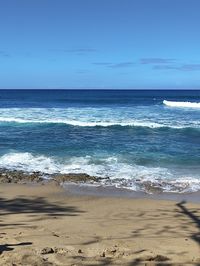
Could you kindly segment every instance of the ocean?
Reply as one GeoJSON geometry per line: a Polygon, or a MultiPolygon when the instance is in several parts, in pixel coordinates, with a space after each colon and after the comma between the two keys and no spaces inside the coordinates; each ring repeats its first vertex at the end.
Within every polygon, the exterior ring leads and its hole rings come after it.
{"type": "Polygon", "coordinates": [[[183,193],[196,191],[200,190],[200,90],[194,90],[54,90],[0,90],[0,169],[21,170],[27,172],[39,171],[46,178],[55,173],[86,173],[100,178],[100,183],[104,186],[112,186],[126,188],[135,191],[148,191],[150,187],[158,188],[162,191],[183,193]]]}

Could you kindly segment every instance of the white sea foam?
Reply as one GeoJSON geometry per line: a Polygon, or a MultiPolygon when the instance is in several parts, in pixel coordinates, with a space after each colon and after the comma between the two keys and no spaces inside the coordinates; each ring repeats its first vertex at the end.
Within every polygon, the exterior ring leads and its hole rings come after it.
{"type": "Polygon", "coordinates": [[[48,124],[46,123],[59,124],[63,124],[75,126],[86,127],[97,127],[95,126],[103,127],[120,126],[124,127],[128,126],[143,127],[155,128],[166,127],[166,125],[157,123],[156,122],[146,121],[138,121],[122,122],[118,121],[114,122],[106,122],[102,121],[96,122],[83,121],[55,119],[40,120],[30,119],[30,120],[18,118],[12,118],[0,117],[0,122],[5,122],[24,123],[43,123],[48,124]]]}
{"type": "Polygon", "coordinates": [[[164,128],[162,127],[175,128],[186,128],[191,127],[196,128],[200,128],[200,122],[195,116],[185,115],[181,112],[174,115],[170,110],[163,110],[162,106],[146,107],[129,107],[120,107],[116,108],[104,107],[94,107],[80,108],[76,107],[64,108],[0,108],[0,123],[16,123],[20,124],[27,123],[34,123],[45,124],[49,123],[54,124],[63,124],[81,127],[109,127],[113,126],[130,127],[164,128]]]}
{"type": "Polygon", "coordinates": [[[0,157],[0,168],[4,168],[12,170],[21,170],[27,172],[32,172],[37,171],[44,174],[65,173],[85,173],[94,176],[101,177],[102,179],[101,183],[105,185],[113,185],[117,187],[124,187],[136,191],[142,191],[151,192],[151,188],[161,189],[162,191],[179,192],[197,191],[200,190],[200,178],[187,176],[187,177],[174,175],[169,169],[158,167],[147,167],[136,165],[132,165],[124,162],[120,162],[117,157],[111,157],[100,159],[96,162],[90,156],[82,157],[73,157],[61,162],[57,159],[41,155],[37,156],[30,153],[9,153],[0,157]]]}
{"type": "Polygon", "coordinates": [[[85,127],[110,127],[114,126],[129,127],[136,127],[157,128],[163,128],[165,127],[177,129],[190,128],[190,127],[195,128],[199,128],[200,126],[200,122],[194,121],[190,121],[190,123],[184,123],[180,121],[176,121],[176,123],[172,124],[164,122],[162,123],[158,123],[151,121],[139,120],[123,122],[118,121],[108,122],[101,121],[97,122],[93,121],[79,121],[75,120],[55,119],[48,119],[44,120],[28,119],[17,118],[5,117],[0,117],[0,122],[8,123],[31,124],[62,124],[74,126],[85,127]]]}
{"type": "Polygon", "coordinates": [[[200,103],[198,102],[180,102],[172,101],[164,100],[163,103],[164,104],[171,107],[177,107],[192,108],[200,108],[200,103]]]}
{"type": "Polygon", "coordinates": [[[59,165],[56,165],[53,159],[43,156],[34,156],[30,153],[26,152],[27,153],[12,153],[6,154],[1,157],[0,158],[0,168],[4,168],[12,170],[20,170],[30,172],[38,171],[44,173],[48,174],[52,174],[56,172],[59,172],[59,165]]]}

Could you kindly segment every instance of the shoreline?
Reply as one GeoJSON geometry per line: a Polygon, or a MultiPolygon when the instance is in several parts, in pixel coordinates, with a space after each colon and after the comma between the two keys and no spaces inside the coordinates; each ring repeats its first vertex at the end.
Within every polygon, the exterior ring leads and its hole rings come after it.
{"type": "Polygon", "coordinates": [[[200,203],[200,191],[192,192],[166,192],[161,190],[156,187],[149,186],[149,192],[141,191],[135,191],[131,189],[127,188],[123,188],[117,187],[113,185],[104,185],[99,181],[103,180],[99,177],[91,176],[85,173],[76,174],[72,173],[66,174],[49,174],[44,177],[44,173],[36,172],[30,173],[18,170],[10,170],[1,168],[0,171],[0,184],[6,183],[23,184],[43,184],[54,183],[62,187],[66,193],[73,194],[77,196],[89,196],[108,197],[142,199],[166,200],[179,201],[186,201],[196,203],[200,203]]]}
{"type": "Polygon", "coordinates": [[[72,195],[81,196],[93,196],[98,197],[117,198],[138,199],[144,199],[175,201],[185,201],[193,203],[200,203],[200,191],[194,192],[181,193],[173,192],[166,192],[154,193],[150,194],[145,192],[137,191],[133,191],[128,189],[122,188],[117,188],[113,186],[92,185],[86,184],[80,184],[71,182],[69,182],[62,185],[65,191],[70,194],[72,195]]]}
{"type": "Polygon", "coordinates": [[[1,248],[0,257],[0,265],[10,266],[17,265],[35,265],[46,266],[54,265],[58,266],[71,265],[124,265],[128,266],[143,265],[200,265],[200,242],[199,238],[200,230],[200,215],[199,204],[180,201],[166,200],[158,200],[147,198],[115,197],[76,194],[59,186],[57,182],[52,181],[44,183],[36,182],[24,184],[8,183],[1,184],[0,189],[1,198],[0,219],[1,230],[0,237],[1,248]]]}

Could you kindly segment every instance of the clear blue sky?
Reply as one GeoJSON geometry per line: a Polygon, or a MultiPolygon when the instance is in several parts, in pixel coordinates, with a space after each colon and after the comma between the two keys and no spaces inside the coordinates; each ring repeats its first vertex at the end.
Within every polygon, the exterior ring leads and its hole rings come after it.
{"type": "Polygon", "coordinates": [[[0,2],[0,88],[124,88],[200,88],[200,0],[194,0],[5,0],[0,2]]]}

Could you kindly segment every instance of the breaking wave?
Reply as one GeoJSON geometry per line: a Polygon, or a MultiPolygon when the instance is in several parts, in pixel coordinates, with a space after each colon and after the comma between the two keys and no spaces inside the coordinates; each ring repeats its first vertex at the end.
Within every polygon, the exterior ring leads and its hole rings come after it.
{"type": "MultiPolygon", "coordinates": [[[[73,126],[88,127],[109,127],[113,126],[132,127],[139,127],[158,128],[164,127],[179,128],[184,128],[185,126],[177,126],[169,125],[148,121],[139,121],[121,122],[115,121],[117,122],[111,122],[101,121],[95,122],[85,121],[67,120],[57,119],[37,120],[30,120],[18,118],[10,118],[0,117],[0,122],[17,123],[25,123],[52,124],[64,124],[73,126]]],[[[190,127],[188,126],[186,126],[186,127],[190,127]]]]}
{"type": "Polygon", "coordinates": [[[58,119],[48,119],[44,120],[26,119],[20,118],[4,117],[0,117],[0,123],[9,123],[30,124],[63,124],[71,126],[84,127],[112,127],[116,126],[125,127],[142,127],[154,129],[155,128],[172,128],[176,129],[193,128],[195,129],[200,127],[200,121],[199,123],[195,121],[190,121],[190,123],[184,123],[181,121],[176,121],[175,123],[165,122],[164,121],[159,123],[153,121],[137,120],[124,122],[118,121],[83,121],[72,120],[58,119]]]}
{"type": "MultiPolygon", "coordinates": [[[[194,114],[190,112],[189,115],[186,111],[174,113],[170,110],[166,110],[162,105],[154,106],[148,107],[136,107],[132,106],[120,108],[105,108],[107,107],[99,108],[61,108],[0,108],[0,123],[36,124],[62,124],[79,127],[110,127],[114,126],[129,127],[164,128],[164,127],[177,129],[186,128],[200,128],[200,123],[197,112],[194,114]]],[[[165,104],[169,102],[168,101],[164,101],[165,104]]]]}
{"type": "Polygon", "coordinates": [[[168,169],[159,167],[148,167],[120,162],[117,157],[110,157],[101,159],[96,162],[91,156],[81,157],[72,157],[61,162],[57,159],[52,157],[48,157],[41,155],[35,155],[27,152],[25,153],[9,153],[0,157],[0,168],[11,170],[20,170],[26,172],[40,172],[45,175],[45,173],[49,175],[59,173],[63,174],[72,173],[83,173],[102,178],[100,182],[104,186],[111,185],[117,187],[130,189],[134,191],[143,191],[150,193],[157,191],[174,192],[184,193],[185,192],[192,192],[200,190],[200,178],[193,176],[177,176],[168,169]]]}
{"type": "Polygon", "coordinates": [[[192,108],[200,108],[200,103],[198,102],[182,102],[170,101],[164,100],[163,103],[164,104],[170,107],[177,107],[192,108]]]}

